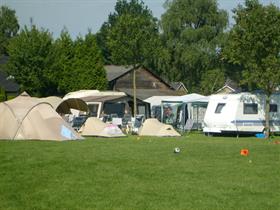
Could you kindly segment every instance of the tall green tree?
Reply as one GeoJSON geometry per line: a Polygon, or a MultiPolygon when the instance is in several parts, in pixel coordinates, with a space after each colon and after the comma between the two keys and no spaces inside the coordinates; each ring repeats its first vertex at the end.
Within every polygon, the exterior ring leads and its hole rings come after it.
{"type": "Polygon", "coordinates": [[[102,51],[103,56],[106,64],[120,64],[118,60],[112,60],[111,54],[111,50],[108,45],[109,45],[109,34],[114,27],[118,20],[122,15],[129,14],[133,16],[135,15],[149,18],[153,21],[156,22],[157,20],[152,16],[151,11],[146,7],[142,1],[136,0],[118,0],[115,6],[115,10],[114,12],[109,14],[108,19],[107,21],[103,23],[100,30],[96,35],[98,44],[102,51]]]}
{"type": "Polygon", "coordinates": [[[137,114],[136,97],[136,76],[135,71],[137,67],[143,65],[152,57],[156,54],[157,48],[157,44],[159,40],[158,31],[157,21],[153,16],[151,11],[146,7],[142,1],[134,0],[128,2],[125,0],[121,0],[117,2],[115,7],[116,11],[114,22],[108,33],[107,45],[110,52],[110,57],[114,64],[115,63],[125,65],[129,65],[133,66],[134,72],[133,70],[134,114],[135,116],[137,114]],[[123,5],[129,5],[127,10],[122,10],[122,14],[118,15],[118,9],[123,5]]]}
{"type": "Polygon", "coordinates": [[[234,26],[231,30],[227,47],[223,51],[224,56],[229,62],[243,66],[242,76],[243,74],[243,83],[246,83],[250,87],[255,87],[264,91],[267,97],[266,102],[266,132],[269,137],[269,103],[271,94],[279,87],[280,81],[280,10],[275,5],[271,4],[267,6],[262,5],[256,0],[246,0],[244,6],[239,5],[234,11],[236,24],[234,26]]]}
{"type": "Polygon", "coordinates": [[[17,18],[15,14],[15,11],[5,6],[1,6],[0,9],[0,55],[5,54],[7,55],[7,46],[10,39],[16,35],[19,29],[19,26],[17,18]]]}
{"type": "Polygon", "coordinates": [[[33,24],[30,29],[26,27],[15,37],[10,41],[7,48],[9,56],[9,60],[7,65],[8,73],[14,76],[16,80],[21,86],[22,89],[28,91],[31,95],[43,96],[51,94],[53,85],[49,77],[50,73],[49,71],[53,61],[51,54],[52,45],[53,41],[52,35],[46,30],[42,29],[38,29],[33,24]]]}
{"type": "Polygon", "coordinates": [[[221,39],[223,35],[223,32],[227,25],[228,19],[226,11],[218,9],[217,0],[167,0],[165,6],[167,10],[162,16],[161,25],[163,32],[163,40],[167,49],[169,54],[164,58],[168,59],[166,70],[169,69],[169,76],[170,80],[179,80],[184,82],[186,86],[191,92],[196,91],[201,92],[201,83],[202,75],[205,75],[210,70],[220,68],[221,64],[219,58],[219,50],[221,47],[221,39]]]}
{"type": "Polygon", "coordinates": [[[100,48],[98,47],[95,35],[90,32],[88,32],[83,40],[80,36],[75,42],[74,49],[75,55],[74,53],[73,66],[74,75],[72,75],[73,83],[76,83],[76,88],[74,84],[74,90],[83,89],[93,89],[104,90],[107,88],[107,84],[106,73],[104,67],[103,59],[100,48]],[[75,82],[78,77],[79,85],[75,82]]]}
{"type": "Polygon", "coordinates": [[[206,71],[202,74],[201,81],[201,92],[206,95],[211,95],[222,87],[224,86],[226,77],[224,72],[223,69],[217,68],[219,69],[213,69],[206,71]]]}
{"type": "Polygon", "coordinates": [[[71,83],[69,82],[69,78],[72,78],[73,67],[74,51],[74,42],[66,28],[64,28],[61,33],[59,38],[55,40],[53,47],[54,62],[51,68],[53,70],[52,79],[56,85],[57,87],[57,92],[60,96],[68,92],[69,86],[71,86],[71,83]]]}
{"type": "Polygon", "coordinates": [[[61,34],[59,39],[56,40],[54,50],[56,56],[55,62],[53,66],[56,71],[57,78],[58,90],[60,94],[64,94],[68,92],[83,89],[94,89],[103,90],[107,88],[107,84],[106,73],[104,68],[103,59],[101,52],[98,46],[96,41],[96,37],[90,32],[84,37],[79,37],[73,42],[68,32],[64,30],[61,34]]]}

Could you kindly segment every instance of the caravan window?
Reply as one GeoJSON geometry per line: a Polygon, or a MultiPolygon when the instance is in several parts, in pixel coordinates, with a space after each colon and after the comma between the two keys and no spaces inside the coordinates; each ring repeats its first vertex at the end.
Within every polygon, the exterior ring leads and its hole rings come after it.
{"type": "Polygon", "coordinates": [[[216,108],[215,113],[221,113],[222,110],[225,105],[225,103],[218,103],[218,104],[216,108]]]}
{"type": "Polygon", "coordinates": [[[97,117],[98,112],[99,104],[88,104],[88,107],[90,112],[90,116],[97,117]]]}
{"type": "Polygon", "coordinates": [[[277,112],[278,111],[277,107],[278,109],[277,104],[270,104],[270,107],[269,112],[277,112]]]}
{"type": "Polygon", "coordinates": [[[248,103],[244,103],[243,115],[244,114],[258,114],[258,104],[253,103],[249,104],[248,103]]]}
{"type": "Polygon", "coordinates": [[[103,109],[105,114],[110,115],[114,115],[118,117],[123,117],[125,110],[125,104],[123,103],[117,103],[109,102],[105,102],[104,105],[103,109]]]}

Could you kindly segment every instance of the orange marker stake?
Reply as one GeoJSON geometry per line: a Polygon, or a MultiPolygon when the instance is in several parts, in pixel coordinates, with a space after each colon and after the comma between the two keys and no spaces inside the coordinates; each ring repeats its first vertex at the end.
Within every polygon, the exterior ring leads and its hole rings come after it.
{"type": "Polygon", "coordinates": [[[241,149],[240,154],[240,155],[244,156],[248,156],[249,154],[249,150],[247,149],[241,149]]]}

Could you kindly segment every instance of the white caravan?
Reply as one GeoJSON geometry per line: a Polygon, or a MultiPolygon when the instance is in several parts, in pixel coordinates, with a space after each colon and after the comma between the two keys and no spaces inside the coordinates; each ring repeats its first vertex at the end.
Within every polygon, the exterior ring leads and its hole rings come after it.
{"type": "MultiPolygon", "coordinates": [[[[238,94],[224,94],[226,95],[219,94],[210,96],[210,98],[204,119],[204,125],[203,132],[206,133],[254,133],[263,132],[265,127],[265,106],[266,96],[263,94],[240,93],[238,94]]],[[[270,130],[273,132],[280,132],[280,111],[278,107],[280,104],[280,94],[272,94],[270,102],[270,130]]]]}

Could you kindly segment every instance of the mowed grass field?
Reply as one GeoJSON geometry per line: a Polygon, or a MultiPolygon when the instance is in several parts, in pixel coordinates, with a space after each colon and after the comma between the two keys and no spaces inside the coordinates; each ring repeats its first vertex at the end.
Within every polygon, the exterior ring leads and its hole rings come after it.
{"type": "Polygon", "coordinates": [[[109,209],[131,210],[158,209],[211,209],[215,210],[224,209],[242,209],[263,210],[268,209],[275,210],[280,209],[280,144],[275,144],[280,137],[276,137],[272,140],[252,138],[208,137],[198,134],[191,134],[187,137],[173,138],[139,137],[135,136],[114,139],[98,138],[92,138],[81,141],[56,142],[50,141],[0,141],[0,209],[6,210],[13,209],[109,209]],[[249,149],[249,156],[245,157],[240,155],[240,149],[249,149]],[[182,151],[178,154],[173,153],[174,147],[179,147],[182,151]]]}

